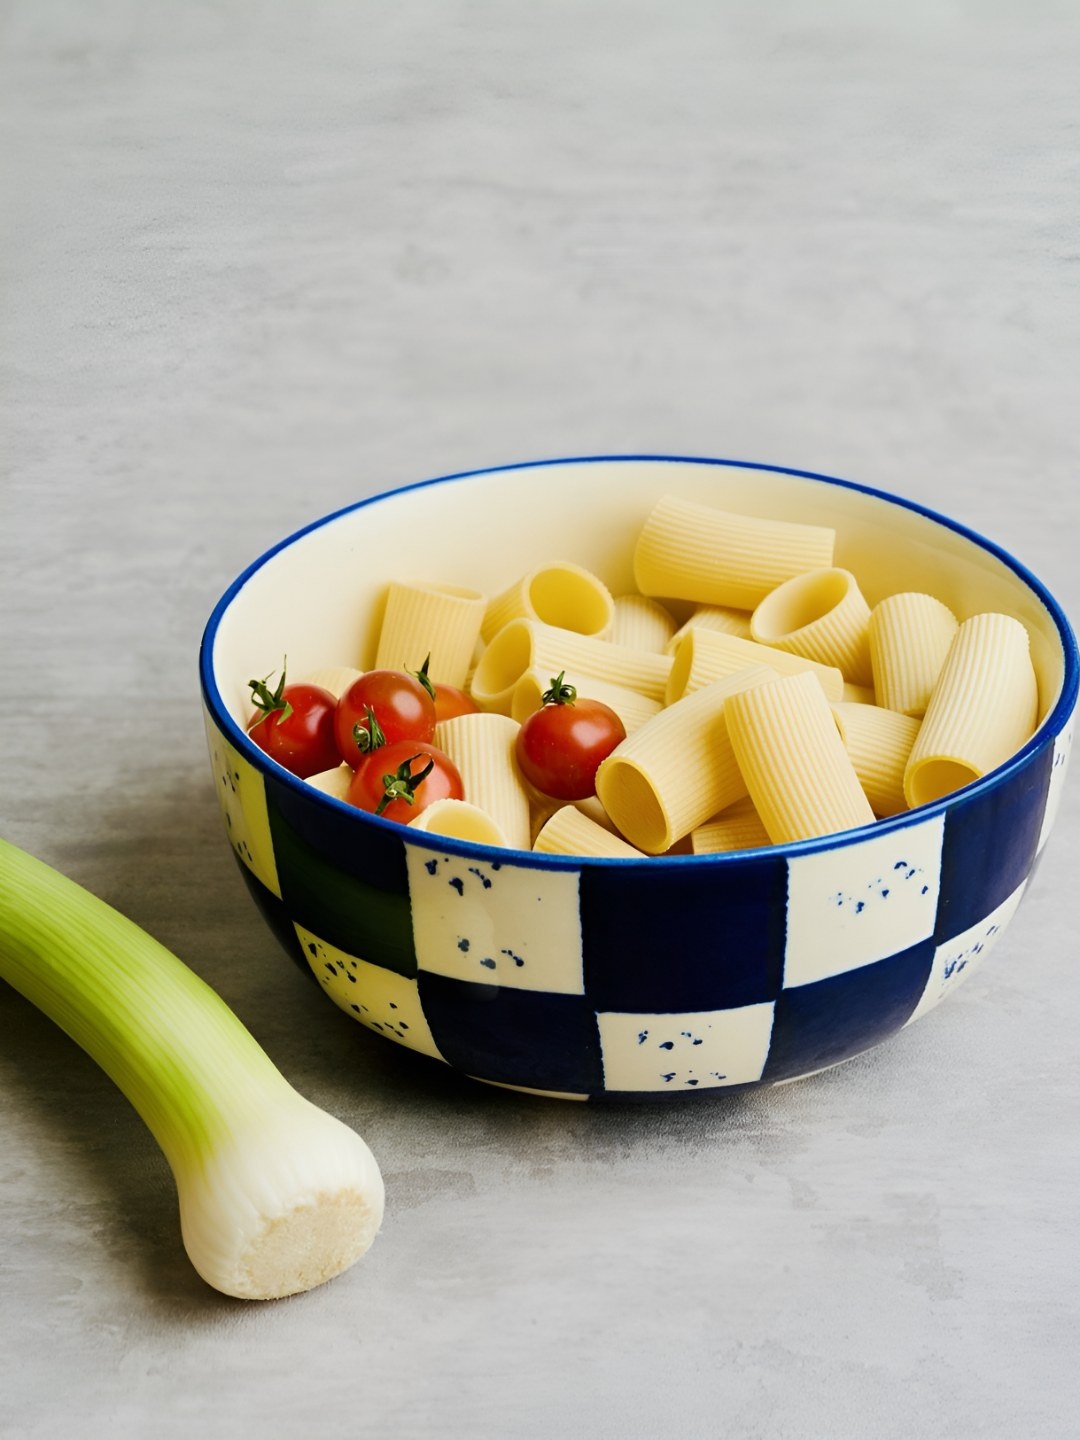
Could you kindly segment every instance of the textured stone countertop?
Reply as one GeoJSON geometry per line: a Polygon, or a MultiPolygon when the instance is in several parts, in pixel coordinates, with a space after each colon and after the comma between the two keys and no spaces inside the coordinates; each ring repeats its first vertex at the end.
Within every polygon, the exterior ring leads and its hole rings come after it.
{"type": "Polygon", "coordinates": [[[824,471],[904,493],[1010,547],[1079,617],[1080,12],[1065,0],[906,4],[499,0],[282,4],[5,0],[0,16],[0,806],[3,833],[131,914],[219,989],[298,1087],[366,1135],[387,1177],[387,1221],[372,1252],[349,1275],[303,1298],[262,1306],[226,1301],[199,1282],[181,1249],[170,1173],[133,1111],[90,1061],[13,991],[0,986],[0,1428],[3,1440],[208,1437],[755,1437],[839,1440],[1078,1435],[1080,1141],[1079,784],[1070,785],[1043,863],[1006,938],[956,998],[873,1053],[791,1088],[658,1108],[577,1108],[483,1089],[354,1027],[274,948],[243,889],[220,824],[203,741],[195,661],[204,619],[234,574],[280,536],[371,491],[463,468],[557,455],[644,451],[748,458],[824,471]]]}

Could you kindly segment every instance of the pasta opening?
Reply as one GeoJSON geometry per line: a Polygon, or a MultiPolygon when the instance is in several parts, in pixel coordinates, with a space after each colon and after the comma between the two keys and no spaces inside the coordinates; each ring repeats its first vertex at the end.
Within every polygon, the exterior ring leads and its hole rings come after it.
{"type": "Polygon", "coordinates": [[[909,773],[905,787],[909,804],[911,808],[931,803],[955,791],[979,778],[980,772],[973,766],[952,759],[929,759],[914,766],[909,773]]]}
{"type": "Polygon", "coordinates": [[[538,571],[529,582],[528,600],[537,618],[544,623],[563,629],[569,629],[585,635],[598,635],[609,627],[614,613],[612,598],[594,577],[567,566],[551,566],[538,571]]]}
{"type": "Polygon", "coordinates": [[[506,847],[507,840],[497,823],[481,808],[466,801],[446,798],[434,802],[413,821],[410,828],[477,843],[506,847]]]}
{"type": "Polygon", "coordinates": [[[790,580],[776,590],[758,606],[753,615],[752,630],[755,639],[766,644],[782,640],[829,614],[846,598],[851,582],[851,576],[844,570],[817,571],[790,580]]]}
{"type": "Polygon", "coordinates": [[[670,821],[650,780],[636,765],[622,759],[610,758],[604,764],[598,777],[598,786],[603,792],[600,797],[610,819],[631,844],[642,851],[657,854],[667,849],[673,841],[670,821]]]}
{"type": "Polygon", "coordinates": [[[473,676],[472,691],[479,704],[481,698],[493,698],[511,689],[530,666],[533,652],[533,636],[526,621],[510,621],[489,643],[480,658],[473,676]]]}

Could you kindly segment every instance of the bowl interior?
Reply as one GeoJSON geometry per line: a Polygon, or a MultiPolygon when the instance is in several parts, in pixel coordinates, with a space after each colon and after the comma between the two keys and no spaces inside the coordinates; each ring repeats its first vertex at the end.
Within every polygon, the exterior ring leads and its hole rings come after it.
{"type": "Polygon", "coordinates": [[[727,462],[644,458],[548,462],[451,477],[380,495],[309,527],[262,557],[231,588],[214,616],[209,668],[225,710],[241,731],[251,710],[247,679],[278,672],[286,655],[290,677],[327,665],[371,667],[380,623],[383,591],[389,580],[421,580],[463,585],[494,595],[533,566],[571,560],[597,573],[615,594],[633,590],[632,559],[637,533],[654,502],[665,493],[751,515],[831,526],[837,530],[835,564],[854,572],[870,605],[898,590],[929,590],[961,619],[984,610],[1006,611],[1029,629],[1043,723],[1061,694],[1067,661],[1062,623],[1033,577],[992,544],[923,510],[872,490],[799,472],[727,462]]]}

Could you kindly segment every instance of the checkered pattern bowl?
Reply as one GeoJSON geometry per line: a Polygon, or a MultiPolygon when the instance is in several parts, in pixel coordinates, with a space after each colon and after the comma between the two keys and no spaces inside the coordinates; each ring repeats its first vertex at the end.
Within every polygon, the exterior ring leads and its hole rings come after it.
{"type": "Polygon", "coordinates": [[[829,477],[737,462],[659,457],[619,457],[547,462],[451,476],[377,496],[308,526],[259,558],[228,589],[207,624],[200,659],[212,769],[232,847],[257,905],[285,946],[344,1013],[386,1038],[484,1082],[562,1097],[644,1099],[779,1083],[811,1074],[865,1051],[931,1010],[985,961],[1018,908],[1053,823],[1069,754],[1078,689],[1077,645],[1062,611],[1036,578],[995,545],[940,516],[880,492],[829,477]],[[543,560],[572,560],[600,574],[615,593],[632,588],[631,555],[643,517],[663,492],[749,514],[835,526],[838,564],[857,573],[870,603],[898,589],[929,589],[962,617],[984,610],[1007,610],[1028,625],[1040,689],[1041,721],[1035,736],[1000,769],[940,802],[866,828],[807,842],[729,855],[631,860],[579,860],[480,846],[407,830],[332,799],[279,768],[245,737],[250,678],[278,671],[284,654],[293,677],[329,664],[371,665],[384,585],[392,578],[461,583],[493,594],[543,560]]]}

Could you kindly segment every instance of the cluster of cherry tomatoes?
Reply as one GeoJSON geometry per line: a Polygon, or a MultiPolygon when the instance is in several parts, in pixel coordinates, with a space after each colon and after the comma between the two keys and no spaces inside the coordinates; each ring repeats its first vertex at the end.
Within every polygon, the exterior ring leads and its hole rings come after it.
{"type": "MultiPolygon", "coordinates": [[[[251,740],[291,773],[305,779],[345,764],[353,771],[345,799],[360,809],[406,824],[438,799],[465,799],[460,772],[450,757],[433,743],[437,723],[479,709],[465,691],[430,680],[426,661],[418,672],[378,669],[361,674],[337,699],[328,689],[306,682],[287,684],[284,665],[276,689],[269,690],[268,679],[248,681],[255,708],[246,730],[251,740]]],[[[600,702],[579,698],[561,675],[554,679],[541,707],[519,727],[515,754],[523,776],[542,794],[569,801],[594,794],[596,768],[626,733],[616,713],[600,702]]]]}

